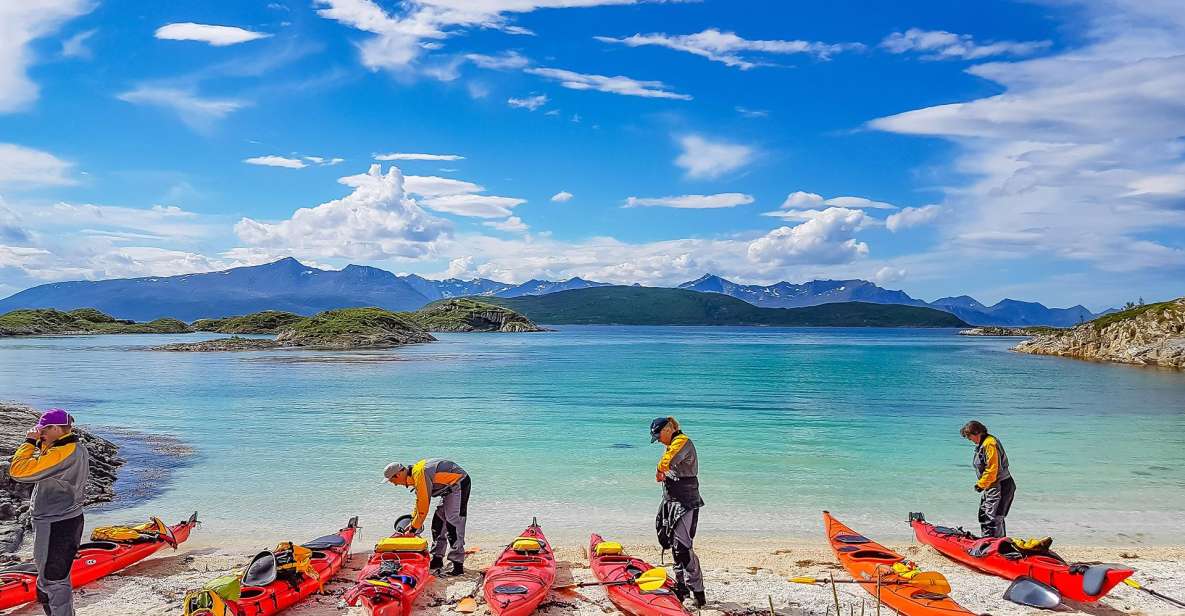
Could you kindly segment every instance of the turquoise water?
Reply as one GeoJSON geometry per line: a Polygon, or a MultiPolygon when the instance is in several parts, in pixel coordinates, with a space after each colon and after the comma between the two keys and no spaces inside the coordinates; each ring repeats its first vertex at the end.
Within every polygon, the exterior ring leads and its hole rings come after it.
{"type": "Polygon", "coordinates": [[[197,457],[175,471],[161,494],[125,509],[92,515],[92,522],[119,521],[159,512],[172,520],[197,508],[207,524],[198,542],[228,535],[262,541],[315,535],[361,514],[366,540],[379,536],[413,501],[405,489],[380,484],[385,463],[440,456],[457,460],[475,476],[469,526],[476,537],[504,538],[537,516],[554,538],[578,540],[591,531],[640,540],[651,537],[658,494],[652,470],[662,448],[648,443],[647,424],[656,415],[675,414],[698,446],[706,507],[701,518],[702,534],[817,538],[820,510],[829,509],[855,527],[882,539],[905,539],[907,512],[924,510],[931,520],[974,527],[977,496],[972,489],[971,446],[957,435],[962,422],[978,417],[1000,436],[1009,453],[1020,490],[1008,525],[1015,534],[1052,534],[1067,543],[1181,542],[1185,528],[1185,374],[1009,353],[1013,340],[961,337],[948,330],[566,327],[555,333],[441,335],[441,342],[386,351],[199,354],[147,352],[141,347],[202,336],[106,336],[0,340],[0,398],[70,408],[86,424],[173,434],[196,449],[197,457]]]}

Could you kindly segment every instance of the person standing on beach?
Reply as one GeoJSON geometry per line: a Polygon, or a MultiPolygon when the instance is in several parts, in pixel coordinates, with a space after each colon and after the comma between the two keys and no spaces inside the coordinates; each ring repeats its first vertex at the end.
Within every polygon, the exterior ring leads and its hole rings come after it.
{"type": "Polygon", "coordinates": [[[704,504],[699,492],[697,452],[693,443],[680,429],[680,425],[674,417],[661,417],[653,420],[650,428],[651,442],[661,442],[666,448],[657,466],[656,481],[663,485],[663,498],[656,520],[659,542],[663,549],[671,548],[675,560],[676,594],[681,601],[693,594],[697,607],[704,607],[706,599],[701,566],[693,547],[698,522],[699,510],[704,504]]]}
{"type": "Polygon", "coordinates": [[[983,537],[1006,537],[1005,519],[1009,512],[1014,498],[1016,487],[1010,473],[1008,457],[1003,447],[997,438],[989,433],[985,425],[972,419],[961,428],[961,435],[976,444],[973,465],[978,478],[974,486],[975,490],[981,493],[979,516],[983,537]]]}
{"type": "Polygon", "coordinates": [[[64,410],[54,408],[46,411],[35,426],[27,432],[25,441],[12,455],[9,473],[14,481],[33,484],[31,517],[34,533],[33,557],[37,568],[37,596],[47,616],[74,616],[72,587],[70,575],[75,556],[82,537],[84,524],[83,509],[89,472],[89,452],[73,431],[74,418],[64,410]]]}
{"type": "Polygon", "coordinates": [[[383,470],[386,481],[392,484],[406,486],[415,493],[416,499],[408,531],[416,536],[422,532],[432,498],[441,497],[440,501],[435,510],[432,521],[431,569],[443,569],[446,552],[452,567],[448,574],[456,576],[464,574],[466,517],[471,488],[471,479],[462,467],[454,462],[442,459],[422,459],[410,467],[397,463],[391,463],[383,470]]]}

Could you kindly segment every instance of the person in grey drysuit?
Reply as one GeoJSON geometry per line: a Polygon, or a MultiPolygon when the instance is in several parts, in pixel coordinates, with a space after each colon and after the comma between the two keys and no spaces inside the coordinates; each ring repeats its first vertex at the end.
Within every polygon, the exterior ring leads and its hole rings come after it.
{"type": "Polygon", "coordinates": [[[973,488],[982,495],[978,515],[983,536],[1001,538],[1007,536],[1005,519],[1009,512],[1016,493],[1016,485],[1010,473],[1008,457],[998,438],[988,432],[984,424],[977,421],[970,421],[961,430],[961,434],[976,445],[972,463],[977,479],[973,488]]]}
{"type": "Polygon", "coordinates": [[[27,432],[25,442],[19,446],[12,457],[8,473],[14,481],[33,484],[31,516],[34,533],[33,555],[37,570],[36,588],[38,600],[47,616],[74,616],[72,587],[70,573],[82,536],[84,523],[83,510],[89,473],[89,452],[73,431],[74,418],[63,409],[48,409],[35,426],[27,432]]]}
{"type": "Polygon", "coordinates": [[[659,541],[664,550],[671,548],[675,562],[676,587],[674,591],[681,601],[693,594],[697,608],[707,604],[701,566],[693,547],[700,509],[704,504],[699,492],[697,452],[693,443],[680,429],[678,422],[672,416],[653,419],[651,426],[651,442],[660,441],[666,449],[656,469],[656,481],[663,484],[663,498],[656,520],[659,541]]]}
{"type": "Polygon", "coordinates": [[[416,501],[408,531],[413,534],[420,534],[427,519],[431,498],[441,498],[433,514],[432,524],[431,569],[442,569],[445,555],[453,566],[448,575],[460,575],[464,573],[466,519],[471,486],[470,477],[462,467],[454,462],[442,459],[422,459],[410,467],[397,463],[389,464],[383,471],[387,482],[408,487],[416,494],[416,501]]]}

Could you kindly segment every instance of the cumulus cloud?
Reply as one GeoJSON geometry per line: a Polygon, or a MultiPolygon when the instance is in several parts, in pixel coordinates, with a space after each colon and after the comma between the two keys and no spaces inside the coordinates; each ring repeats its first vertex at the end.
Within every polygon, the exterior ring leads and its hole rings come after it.
{"type": "Polygon", "coordinates": [[[719,193],[708,195],[697,195],[699,194],[650,198],[629,197],[626,201],[625,207],[664,207],[686,209],[707,209],[730,208],[752,203],[755,199],[750,195],[739,193],[719,193]]]}
{"type": "Polygon", "coordinates": [[[213,25],[187,22],[165,24],[155,31],[155,38],[164,40],[187,41],[203,42],[213,46],[228,46],[269,37],[273,35],[231,26],[213,25]]]}
{"type": "Polygon", "coordinates": [[[1030,41],[1026,42],[1004,41],[980,44],[975,42],[971,35],[953,33],[939,30],[929,31],[916,28],[911,28],[904,32],[895,32],[886,37],[881,43],[881,47],[895,54],[918,52],[925,54],[923,59],[934,60],[953,59],[974,60],[996,56],[1020,56],[1031,55],[1051,47],[1051,41],[1030,41]]]}
{"type": "Polygon", "coordinates": [[[1059,260],[1084,264],[1098,271],[1143,271],[1150,277],[1180,276],[1185,270],[1185,256],[1178,245],[1157,238],[1185,227],[1185,188],[1164,179],[1180,172],[1185,111],[1176,93],[1185,91],[1185,15],[1176,3],[1153,3],[1134,0],[1103,0],[1078,6],[1085,29],[1084,45],[1036,59],[978,64],[967,71],[997,84],[1003,92],[967,101],[924,108],[874,120],[869,126],[885,132],[947,138],[957,146],[950,172],[962,181],[950,183],[943,205],[953,216],[945,228],[952,250],[981,265],[993,259],[1030,259],[1040,256],[1046,264],[1059,260]],[[1156,188],[1156,192],[1132,189],[1139,186],[1156,188]]]}
{"type": "Polygon", "coordinates": [[[911,207],[907,207],[896,213],[889,215],[884,222],[889,231],[894,232],[901,230],[926,224],[936,219],[941,212],[941,206],[931,204],[917,208],[911,207]]]}
{"type": "Polygon", "coordinates": [[[563,203],[570,201],[575,196],[571,193],[566,191],[560,191],[551,197],[550,199],[552,202],[563,203]]]}
{"type": "Polygon", "coordinates": [[[512,216],[502,221],[488,221],[483,223],[483,225],[501,231],[511,233],[525,233],[530,229],[518,216],[512,216]]]}
{"type": "Polygon", "coordinates": [[[857,43],[832,44],[799,40],[748,40],[732,32],[721,31],[715,28],[709,28],[701,32],[687,35],[649,34],[637,34],[623,38],[601,36],[593,37],[598,41],[632,47],[649,46],[658,46],[692,54],[744,70],[768,64],[762,61],[746,59],[741,53],[782,54],[804,54],[825,60],[842,51],[862,49],[864,45],[857,43]]]}
{"type": "Polygon", "coordinates": [[[36,2],[14,1],[0,2],[0,113],[11,112],[26,109],[37,99],[39,90],[27,73],[29,66],[36,61],[30,43],[36,39],[52,34],[64,23],[93,9],[94,5],[90,0],[40,0],[36,2]]]}
{"type": "Polygon", "coordinates": [[[507,102],[509,106],[517,108],[524,108],[533,111],[547,104],[549,98],[545,95],[542,94],[520,98],[510,97],[507,102]]]}
{"type": "Polygon", "coordinates": [[[21,187],[58,186],[75,184],[76,180],[69,174],[74,164],[61,159],[47,152],[10,143],[0,143],[0,187],[21,187]]]}
{"type": "Polygon", "coordinates": [[[866,224],[867,219],[864,211],[833,207],[816,213],[804,222],[793,227],[783,226],[748,244],[748,255],[751,260],[774,263],[780,265],[808,263],[845,263],[867,255],[869,251],[868,245],[855,239],[852,235],[866,224]]]}
{"type": "Polygon", "coordinates": [[[419,161],[451,161],[464,160],[464,156],[449,154],[408,153],[394,152],[396,153],[375,154],[374,159],[380,161],[412,160],[419,161]]]}
{"type": "Polygon", "coordinates": [[[248,103],[240,100],[203,98],[189,89],[146,85],[142,85],[134,89],[120,94],[117,98],[129,103],[159,107],[173,112],[186,124],[196,131],[202,132],[210,130],[215,123],[235,111],[245,107],[248,103]]]}
{"type": "Polygon", "coordinates": [[[873,281],[881,285],[896,282],[905,278],[907,274],[907,270],[903,268],[899,268],[888,266],[883,266],[876,271],[873,277],[873,281]]]}
{"type": "Polygon", "coordinates": [[[594,74],[585,74],[563,69],[551,68],[527,68],[524,72],[558,82],[565,88],[576,90],[593,90],[615,94],[629,96],[683,100],[692,100],[691,96],[671,91],[667,85],[660,81],[637,80],[626,76],[606,76],[594,74]]]}
{"type": "Polygon", "coordinates": [[[274,155],[261,156],[251,157],[243,160],[243,162],[252,165],[300,169],[306,167],[305,162],[300,159],[274,155]]]}
{"type": "Polygon", "coordinates": [[[244,218],[235,225],[235,232],[244,243],[254,247],[286,249],[292,252],[327,258],[366,259],[374,260],[397,257],[410,258],[422,257],[431,253],[435,243],[448,236],[451,227],[447,222],[431,216],[405,194],[402,172],[392,165],[384,174],[380,165],[372,165],[368,173],[340,178],[339,182],[353,189],[350,195],[310,208],[299,209],[287,220],[271,223],[244,218]]]}
{"type": "Polygon", "coordinates": [[[688,178],[697,179],[715,179],[743,167],[751,162],[755,154],[755,150],[749,146],[721,141],[713,141],[699,135],[688,135],[678,139],[682,151],[676,159],[675,164],[684,169],[688,178]]]}

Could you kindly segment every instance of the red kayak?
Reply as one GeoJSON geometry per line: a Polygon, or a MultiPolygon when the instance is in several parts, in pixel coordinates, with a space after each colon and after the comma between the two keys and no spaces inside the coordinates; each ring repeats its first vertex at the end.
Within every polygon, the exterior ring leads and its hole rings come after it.
{"type": "MultiPolygon", "coordinates": [[[[634,616],[675,616],[688,614],[673,591],[674,582],[669,579],[664,587],[652,592],[643,591],[635,584],[622,584],[604,587],[610,599],[624,613],[634,616]]],[[[620,545],[612,542],[606,542],[599,534],[591,534],[589,550],[590,566],[595,577],[602,583],[617,582],[635,579],[642,573],[654,567],[641,559],[628,556],[622,553],[620,545]]]]}
{"type": "MultiPolygon", "coordinates": [[[[167,546],[184,543],[198,523],[196,512],[188,520],[169,526],[172,536],[172,541],[162,538],[156,540],[131,543],[104,541],[95,541],[81,544],[71,570],[72,587],[77,588],[93,582],[112,573],[122,570],[146,558],[167,546]]],[[[36,591],[37,571],[31,562],[0,570],[0,610],[37,601],[36,591]]]]}
{"type": "Polygon", "coordinates": [[[356,517],[349,520],[346,527],[334,534],[320,537],[302,545],[312,551],[310,562],[318,577],[303,575],[294,583],[279,578],[263,586],[242,585],[239,599],[226,602],[232,613],[238,616],[269,616],[287,609],[322,590],[323,586],[337,574],[348,559],[352,542],[358,527],[356,517]]]}
{"type": "Polygon", "coordinates": [[[556,564],[554,554],[551,547],[539,526],[534,522],[513,542],[503,552],[485,572],[484,595],[486,602],[495,616],[526,616],[532,613],[547,596],[556,576],[556,564]]]}
{"type": "Polygon", "coordinates": [[[926,521],[922,513],[911,513],[910,522],[919,541],[933,547],[946,556],[976,570],[1011,580],[1023,577],[1028,577],[1058,590],[1063,598],[1084,602],[1094,602],[1106,595],[1110,590],[1134,573],[1133,569],[1111,564],[1070,564],[1048,548],[1022,551],[1011,538],[980,538],[966,531],[933,525],[926,521]]]}
{"type": "Polygon", "coordinates": [[[380,541],[358,576],[356,585],[343,597],[349,605],[362,605],[368,614],[375,616],[408,616],[412,611],[415,601],[434,581],[429,568],[431,559],[427,549],[427,542],[418,538],[395,535],[380,541]]]}

